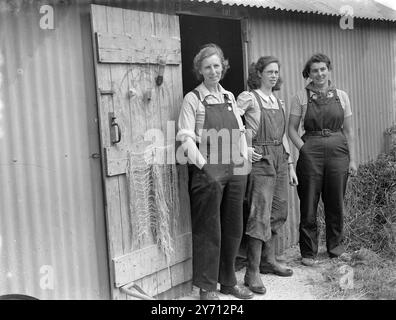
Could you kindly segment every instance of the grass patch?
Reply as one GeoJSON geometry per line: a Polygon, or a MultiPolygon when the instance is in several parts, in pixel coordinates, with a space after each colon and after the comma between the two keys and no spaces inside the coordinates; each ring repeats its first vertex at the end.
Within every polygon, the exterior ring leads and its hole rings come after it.
{"type": "MultiPolygon", "coordinates": [[[[352,260],[347,263],[336,260],[323,273],[325,284],[325,292],[322,298],[333,299],[396,299],[396,170],[396,147],[393,147],[389,154],[381,154],[377,160],[359,166],[357,177],[352,178],[349,180],[345,198],[344,236],[344,242],[348,252],[352,254],[352,260]],[[353,271],[353,286],[350,288],[343,283],[345,279],[345,268],[353,271]],[[343,265],[348,266],[340,270],[343,265]]],[[[321,237],[321,243],[325,241],[325,228],[322,202],[319,207],[319,222],[321,237]]]]}
{"type": "Polygon", "coordinates": [[[323,299],[338,299],[359,300],[365,299],[380,300],[387,299],[396,300],[396,269],[393,261],[382,258],[370,250],[362,249],[352,253],[352,260],[346,263],[337,259],[324,268],[322,275],[324,279],[323,291],[320,294],[323,299]]]}

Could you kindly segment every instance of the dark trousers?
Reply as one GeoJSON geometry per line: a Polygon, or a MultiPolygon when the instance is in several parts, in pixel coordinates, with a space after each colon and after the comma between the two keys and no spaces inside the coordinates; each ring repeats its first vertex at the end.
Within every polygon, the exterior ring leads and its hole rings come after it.
{"type": "Polygon", "coordinates": [[[190,195],[193,242],[193,284],[205,290],[216,290],[218,282],[226,286],[233,286],[237,283],[234,264],[239,248],[242,236],[243,224],[243,216],[242,207],[246,184],[246,175],[233,175],[232,167],[228,165],[207,165],[206,172],[202,171],[194,166],[190,169],[190,195]]]}
{"type": "Polygon", "coordinates": [[[341,133],[328,137],[314,136],[304,137],[305,143],[300,151],[300,155],[297,164],[297,174],[299,182],[297,189],[300,200],[300,225],[299,229],[300,233],[299,243],[302,257],[313,258],[318,254],[318,247],[317,208],[320,195],[324,204],[324,208],[326,228],[326,241],[327,251],[330,256],[338,256],[344,252],[344,248],[342,244],[343,234],[343,203],[348,175],[349,155],[347,142],[345,136],[341,133]]]}

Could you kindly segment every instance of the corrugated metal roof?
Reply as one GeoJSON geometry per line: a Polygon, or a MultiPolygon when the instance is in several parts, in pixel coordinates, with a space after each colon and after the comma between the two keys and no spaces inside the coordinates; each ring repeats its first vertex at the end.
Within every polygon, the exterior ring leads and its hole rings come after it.
{"type": "Polygon", "coordinates": [[[224,5],[233,5],[249,7],[266,8],[278,10],[282,10],[299,12],[341,16],[346,12],[350,13],[350,8],[352,8],[353,17],[377,20],[385,20],[396,21],[396,11],[374,0],[333,0],[329,1],[313,0],[190,0],[194,1],[210,3],[218,3],[224,5]]]}

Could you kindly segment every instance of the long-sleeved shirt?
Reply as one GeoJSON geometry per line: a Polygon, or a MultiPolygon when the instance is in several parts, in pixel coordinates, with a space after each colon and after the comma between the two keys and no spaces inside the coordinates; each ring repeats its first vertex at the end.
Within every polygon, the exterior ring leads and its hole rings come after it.
{"type": "Polygon", "coordinates": [[[218,83],[218,93],[211,93],[202,82],[201,84],[194,89],[199,92],[200,100],[193,92],[189,92],[184,98],[179,117],[178,126],[179,130],[177,134],[176,139],[183,142],[183,149],[187,151],[187,155],[189,162],[194,164],[201,168],[207,162],[197,148],[196,143],[200,143],[202,134],[201,130],[205,117],[205,106],[200,102],[204,100],[209,104],[213,104],[224,103],[224,94],[228,96],[240,130],[240,153],[243,158],[247,159],[247,144],[244,126],[236,105],[235,97],[231,92],[226,90],[218,83]]]}

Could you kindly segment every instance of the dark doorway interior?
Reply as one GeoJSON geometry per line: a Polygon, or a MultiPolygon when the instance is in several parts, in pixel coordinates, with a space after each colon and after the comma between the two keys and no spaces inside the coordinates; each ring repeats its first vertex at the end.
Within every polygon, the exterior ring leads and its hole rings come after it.
{"type": "Polygon", "coordinates": [[[196,87],[199,83],[193,74],[192,69],[193,59],[201,46],[207,43],[214,43],[220,46],[224,52],[225,58],[229,60],[230,68],[225,77],[221,82],[222,86],[233,93],[235,97],[244,90],[244,81],[242,48],[241,33],[241,24],[239,20],[212,18],[198,16],[184,15],[180,15],[180,28],[181,38],[183,89],[184,95],[196,87]]]}

